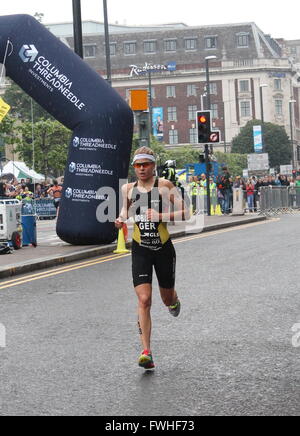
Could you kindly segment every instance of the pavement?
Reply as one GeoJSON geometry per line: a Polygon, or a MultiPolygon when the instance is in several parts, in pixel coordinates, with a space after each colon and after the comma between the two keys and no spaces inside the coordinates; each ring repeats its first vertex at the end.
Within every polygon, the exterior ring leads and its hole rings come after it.
{"type": "MultiPolygon", "coordinates": [[[[72,246],[60,240],[56,233],[56,220],[37,221],[37,238],[38,244],[36,248],[31,246],[25,247],[18,251],[14,251],[12,255],[4,255],[0,257],[0,279],[14,276],[22,274],[77,261],[111,253],[117,248],[117,243],[99,246],[72,246]]],[[[185,223],[179,223],[174,225],[170,225],[169,229],[172,239],[182,237],[192,233],[210,232],[229,227],[238,226],[265,220],[267,218],[254,214],[247,214],[243,216],[217,216],[205,217],[196,228],[185,223]]],[[[129,235],[127,248],[131,248],[131,240],[132,226],[129,225],[129,235]]]]}

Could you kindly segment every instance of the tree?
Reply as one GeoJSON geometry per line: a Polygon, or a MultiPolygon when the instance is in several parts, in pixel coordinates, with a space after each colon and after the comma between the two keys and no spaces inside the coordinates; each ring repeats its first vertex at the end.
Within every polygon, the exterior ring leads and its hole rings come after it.
{"type": "Polygon", "coordinates": [[[34,121],[40,120],[41,118],[46,119],[55,119],[37,103],[16,84],[13,82],[11,86],[7,89],[3,97],[6,103],[8,103],[11,107],[10,115],[13,117],[22,121],[31,121],[33,116],[34,121]],[[33,114],[31,113],[33,108],[33,114]]]}
{"type": "MultiPolygon", "coordinates": [[[[278,167],[281,165],[285,165],[290,164],[292,157],[292,149],[290,141],[284,127],[270,123],[263,123],[263,139],[265,148],[265,152],[269,154],[270,163],[271,167],[278,167]]],[[[232,153],[249,154],[254,153],[253,130],[253,126],[262,125],[262,122],[257,120],[252,120],[241,130],[240,134],[233,139],[232,144],[232,153]]]]}
{"type": "Polygon", "coordinates": [[[17,126],[18,123],[16,119],[10,115],[7,115],[2,121],[0,124],[0,139],[1,147],[0,154],[2,158],[5,157],[5,146],[8,145],[14,145],[18,143],[19,139],[18,131],[17,126]]]}
{"type": "Polygon", "coordinates": [[[57,177],[63,174],[67,161],[68,151],[71,132],[65,127],[57,121],[53,121],[48,119],[49,120],[41,120],[34,124],[30,122],[25,122],[20,125],[20,128],[22,140],[17,145],[15,150],[19,155],[20,157],[28,166],[33,167],[33,162],[35,170],[43,174],[46,178],[50,175],[57,177]],[[33,126],[34,146],[34,158],[33,153],[32,128],[33,126]]]}
{"type": "Polygon", "coordinates": [[[233,177],[238,176],[242,176],[243,172],[243,170],[247,168],[247,155],[245,154],[226,153],[216,152],[215,155],[219,164],[226,166],[233,177]]]}

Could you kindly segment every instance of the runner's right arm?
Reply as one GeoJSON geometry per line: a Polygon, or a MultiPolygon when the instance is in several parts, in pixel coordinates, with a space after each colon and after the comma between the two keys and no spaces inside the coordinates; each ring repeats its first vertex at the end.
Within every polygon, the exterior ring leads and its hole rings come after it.
{"type": "Polygon", "coordinates": [[[132,186],[132,184],[124,184],[122,188],[122,193],[123,203],[121,211],[119,217],[115,220],[115,225],[117,229],[121,229],[129,217],[128,216],[128,211],[130,206],[129,195],[130,190],[132,186]]]}

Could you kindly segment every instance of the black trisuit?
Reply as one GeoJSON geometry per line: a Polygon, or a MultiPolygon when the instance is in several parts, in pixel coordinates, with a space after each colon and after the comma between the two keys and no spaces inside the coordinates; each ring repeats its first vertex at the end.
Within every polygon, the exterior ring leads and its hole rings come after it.
{"type": "Polygon", "coordinates": [[[130,207],[134,217],[134,226],[132,252],[132,268],[134,287],[147,283],[152,284],[153,268],[154,267],[158,279],[159,287],[166,289],[173,289],[175,285],[176,257],[176,253],[169,234],[166,223],[160,222],[152,222],[147,220],[146,213],[149,208],[161,213],[163,212],[163,201],[162,197],[159,193],[158,187],[159,179],[157,178],[153,188],[150,192],[146,193],[139,192],[137,181],[133,187],[131,203],[130,207]]]}

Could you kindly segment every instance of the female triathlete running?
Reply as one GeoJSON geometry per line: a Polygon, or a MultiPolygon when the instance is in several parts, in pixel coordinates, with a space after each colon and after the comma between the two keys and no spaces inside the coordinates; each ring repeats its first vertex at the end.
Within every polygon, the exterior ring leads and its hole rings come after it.
{"type": "Polygon", "coordinates": [[[134,286],[138,299],[138,324],[143,350],[139,358],[139,366],[148,370],[155,367],[153,360],[151,348],[151,329],[152,279],[154,266],[159,285],[162,301],[169,309],[170,314],[175,317],[179,316],[181,305],[175,290],[176,253],[167,228],[167,221],[182,221],[188,214],[181,195],[170,181],[155,177],[156,160],[153,151],[147,147],[143,147],[135,152],[133,163],[138,182],[124,185],[122,189],[123,201],[123,207],[120,215],[115,224],[118,229],[122,229],[123,223],[132,215],[134,219],[134,226],[132,250],[132,270],[134,286]]]}

